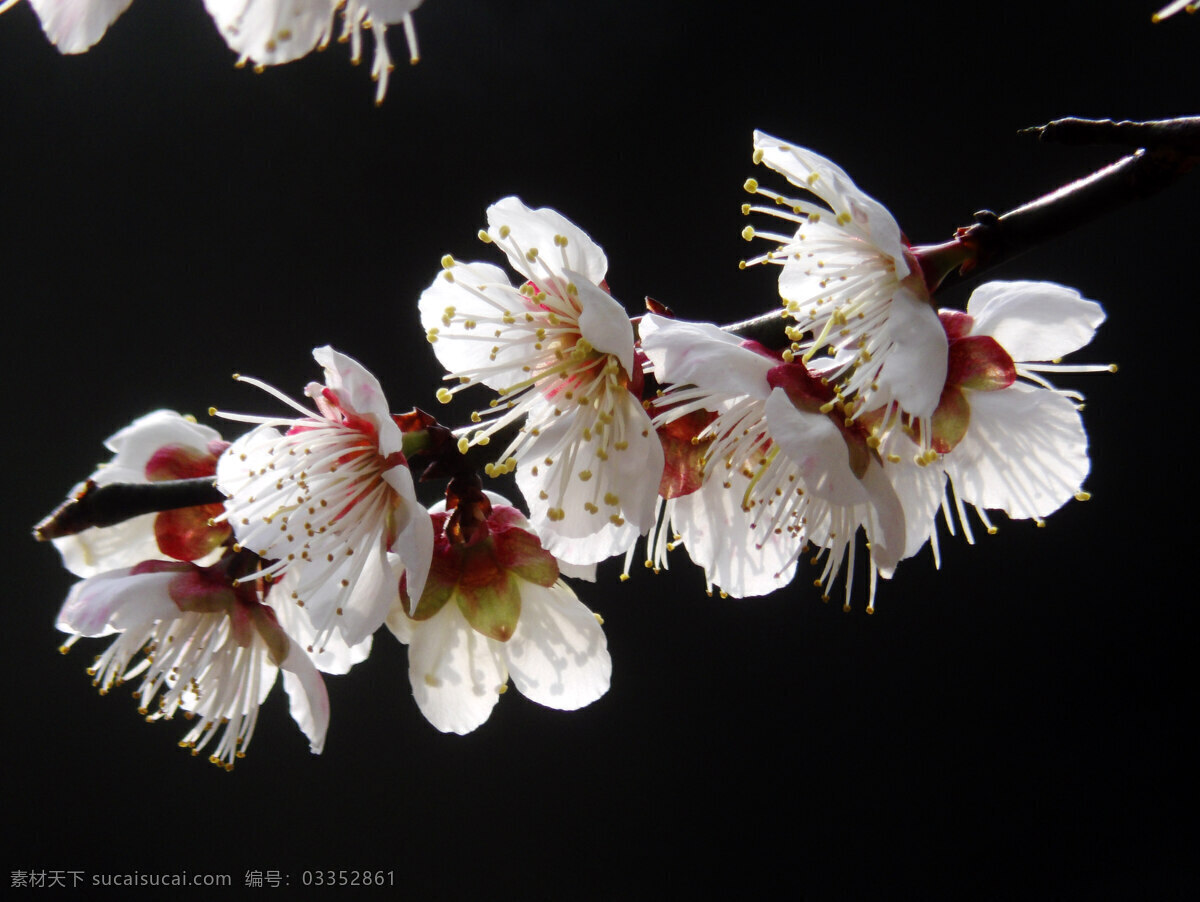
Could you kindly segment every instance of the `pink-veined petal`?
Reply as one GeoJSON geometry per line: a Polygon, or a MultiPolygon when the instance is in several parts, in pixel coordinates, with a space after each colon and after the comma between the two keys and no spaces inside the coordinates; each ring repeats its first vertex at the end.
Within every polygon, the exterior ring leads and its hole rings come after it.
{"type": "Polygon", "coordinates": [[[179,616],[180,611],[169,595],[168,586],[178,574],[173,572],[131,574],[128,567],[80,580],[72,586],[58,616],[56,625],[59,630],[89,637],[105,636],[153,620],[179,616]]]}

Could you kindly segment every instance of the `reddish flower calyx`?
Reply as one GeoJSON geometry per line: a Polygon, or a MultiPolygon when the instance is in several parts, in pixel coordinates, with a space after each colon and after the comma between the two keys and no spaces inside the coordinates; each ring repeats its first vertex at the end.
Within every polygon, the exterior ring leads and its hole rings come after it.
{"type": "Polygon", "coordinates": [[[401,579],[401,596],[405,610],[413,620],[427,620],[453,599],[472,628],[485,636],[503,642],[513,636],[521,611],[521,586],[523,582],[549,587],[557,581],[559,573],[556,558],[544,549],[522,514],[510,506],[492,504],[481,491],[466,491],[461,498],[448,491],[448,510],[432,513],[435,538],[433,558],[424,591],[415,607],[407,591],[406,581],[401,579]]]}

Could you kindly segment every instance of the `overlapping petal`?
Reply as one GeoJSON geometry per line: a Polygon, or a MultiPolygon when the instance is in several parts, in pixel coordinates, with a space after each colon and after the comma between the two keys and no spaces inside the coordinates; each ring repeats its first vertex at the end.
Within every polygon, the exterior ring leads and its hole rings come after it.
{"type": "MultiPolygon", "coordinates": [[[[213,475],[218,455],[226,447],[218,432],[174,411],[158,410],[144,416],[107,439],[104,445],[115,454],[109,462],[100,466],[89,478],[98,486],[124,483],[143,484],[157,479],[213,475]]],[[[162,514],[143,514],[106,527],[91,527],[79,533],[53,540],[66,568],[77,576],[87,577],[133,565],[145,560],[173,558],[160,545],[156,532],[156,521],[162,514]]],[[[221,554],[213,542],[200,542],[198,563],[209,563],[221,554]]]]}
{"type": "Polygon", "coordinates": [[[633,386],[636,380],[633,329],[628,316],[603,285],[607,261],[602,250],[581,229],[554,210],[529,208],[512,196],[489,207],[486,240],[499,246],[525,282],[515,289],[501,269],[486,263],[461,263],[448,257],[443,260],[444,271],[423,294],[419,304],[424,328],[454,387],[438,393],[443,402],[468,385],[483,382],[501,395],[472,417],[479,427],[460,430],[466,445],[482,444],[507,427],[521,427],[489,472],[514,471],[540,535],[550,552],[572,564],[587,565],[626,550],[653,522],[654,490],[663,467],[663,452],[633,386]]]}

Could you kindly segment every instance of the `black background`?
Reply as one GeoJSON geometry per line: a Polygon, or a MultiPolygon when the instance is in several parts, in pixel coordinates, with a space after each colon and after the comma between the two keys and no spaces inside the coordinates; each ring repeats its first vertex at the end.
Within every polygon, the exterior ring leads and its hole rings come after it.
{"type": "Polygon", "coordinates": [[[612,291],[634,313],[649,294],[688,318],[739,319],[775,305],[774,271],[740,271],[743,191],[756,126],[829,155],[891,210],[914,242],[943,241],[977,209],[1007,210],[1116,157],[1111,149],[1044,146],[1016,130],[1063,115],[1143,119],[1196,113],[1200,16],[1151,25],[1152,0],[1115,5],[1049,2],[852,4],[609,2],[432,0],[416,14],[424,60],[397,68],[385,106],[376,110],[368,63],[352,69],[344,45],[260,75],[237,69],[198,0],[139,0],[86,56],[60,57],[25,4],[0,17],[0,282],[6,318],[5,812],[18,834],[3,845],[5,869],[132,873],[282,871],[296,887],[304,869],[391,869],[410,898],[612,899],[677,897],[703,887],[765,898],[1170,898],[1195,884],[1192,767],[1195,518],[1190,465],[1198,177],[1015,260],[996,276],[1058,280],[1105,304],[1110,317],[1085,357],[1120,363],[1121,373],[1062,379],[1087,391],[1093,501],[1067,505],[1042,528],[1009,522],[974,546],[948,538],[940,573],[926,550],[882,586],[875,616],[822,604],[805,576],[768,599],[705,598],[701,574],[680,556],[669,576],[639,571],[624,585],[611,562],[579,595],[604,616],[615,669],[611,692],[587,710],[564,715],[507,694],[485,726],[466,738],[438,734],[412,704],[403,648],[383,633],[369,662],[328,682],[334,712],[325,754],[311,757],[278,689],[265,706],[249,756],[229,775],[175,748],[183,724],[144,725],[124,691],[98,698],[83,671],[99,641],[59,657],[53,616],[73,579],[28,529],[103,458],[103,437],[153,408],[274,411],[270,399],[227,378],[244,371],[295,394],[320,373],[308,352],[328,342],[374,370],[397,410],[433,401],[440,374],[414,310],[442,255],[503,262],[474,238],[489,204],[510,193],[570,216],[607,250],[612,291]]]}

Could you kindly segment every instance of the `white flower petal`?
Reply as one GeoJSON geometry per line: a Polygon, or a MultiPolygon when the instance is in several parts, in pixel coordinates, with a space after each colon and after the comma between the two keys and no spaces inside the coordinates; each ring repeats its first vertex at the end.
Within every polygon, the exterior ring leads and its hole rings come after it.
{"type": "Polygon", "coordinates": [[[305,652],[296,641],[291,641],[287,656],[281,665],[284,687],[289,697],[289,710],[292,717],[310,741],[310,749],[315,755],[322,752],[329,721],[330,708],[327,690],[320,674],[305,652]]]}
{"type": "Polygon", "coordinates": [[[566,270],[573,270],[597,285],[604,280],[607,270],[607,259],[603,251],[582,229],[553,209],[547,208],[531,209],[515,197],[507,197],[490,206],[487,213],[489,226],[488,233],[499,248],[505,252],[513,269],[536,283],[546,278],[547,272],[564,279],[566,270]],[[529,259],[536,250],[538,262],[529,259]]]}
{"type": "Polygon", "coordinates": [[[813,496],[848,506],[864,501],[868,495],[862,483],[850,467],[849,451],[842,433],[826,415],[797,410],[782,388],[775,388],[766,401],[765,412],[770,434],[801,472],[805,490],[813,496]]]}
{"type": "Polygon", "coordinates": [[[131,0],[29,0],[33,7],[49,40],[64,54],[76,54],[83,53],[100,40],[110,25],[129,7],[131,0]]]}
{"type": "Polygon", "coordinates": [[[665,461],[662,446],[642,405],[632,394],[622,389],[612,393],[612,423],[605,427],[609,438],[606,461],[599,455],[600,441],[568,440],[569,434],[580,427],[577,419],[592,408],[570,411],[543,428],[524,454],[531,465],[518,467],[516,479],[545,548],[557,557],[574,564],[590,564],[624,552],[653,525],[655,500],[665,461]],[[562,517],[551,516],[551,509],[562,510],[562,517]]]}
{"type": "Polygon", "coordinates": [[[1013,519],[1045,517],[1066,503],[1080,488],[1088,472],[1087,439],[1078,410],[1070,400],[1059,393],[1018,383],[995,392],[971,392],[971,424],[964,438],[942,461],[961,500],[978,507],[1003,510],[1013,519]]]}
{"type": "MultiPolygon", "coordinates": [[[[941,506],[945,490],[946,473],[941,467],[936,465],[920,466],[913,462],[910,455],[899,463],[889,463],[883,468],[900,502],[904,516],[905,547],[899,559],[907,559],[920,551],[933,532],[937,513],[941,506]]],[[[905,450],[914,451],[915,447],[910,442],[905,450]]],[[[908,439],[902,436],[899,441],[908,443],[908,439]]]]}
{"type": "Polygon", "coordinates": [[[896,566],[905,555],[907,540],[905,512],[897,492],[880,465],[871,464],[864,475],[863,482],[870,499],[869,514],[866,520],[867,535],[871,548],[871,557],[881,576],[890,578],[896,566]]]}
{"type": "MultiPolygon", "coordinates": [[[[353,646],[362,642],[384,623],[388,613],[399,600],[399,579],[403,570],[398,557],[380,549],[364,550],[367,558],[366,565],[359,570],[340,611],[338,626],[347,644],[353,646]]],[[[320,595],[313,597],[313,607],[321,607],[320,595]]]]}
{"type": "Polygon", "coordinates": [[[267,597],[267,602],[274,611],[281,628],[296,643],[306,650],[314,665],[323,673],[343,674],[368,657],[372,647],[372,635],[356,645],[349,645],[338,631],[319,637],[306,614],[291,598],[291,594],[298,582],[298,571],[288,571],[283,579],[274,585],[267,597]]]}
{"type": "Polygon", "coordinates": [[[500,688],[507,683],[507,673],[499,645],[473,630],[452,600],[430,619],[411,623],[411,641],[409,645],[409,674],[414,698],[422,713],[432,725],[443,732],[469,733],[487,720],[499,697],[500,688]]]}
{"type": "Polygon", "coordinates": [[[779,534],[764,524],[756,530],[757,510],[743,510],[743,498],[749,481],[741,472],[730,473],[730,488],[717,478],[707,480],[697,492],[671,500],[671,524],[683,542],[691,559],[705,570],[706,579],[732,597],[739,598],[766,595],[790,583],[795,574],[798,545],[803,541],[784,528],[779,534]]]}
{"type": "Polygon", "coordinates": [[[576,287],[576,293],[581,309],[578,319],[580,333],[596,350],[614,355],[619,361],[627,374],[633,373],[634,336],[632,324],[624,307],[607,292],[588,281],[585,277],[568,268],[564,273],[576,287]]]}
{"type": "MultiPolygon", "coordinates": [[[[392,551],[404,565],[401,572],[407,573],[407,588],[413,597],[421,598],[430,568],[434,544],[432,521],[425,511],[414,503],[411,509],[405,512],[408,518],[392,545],[392,551]]],[[[401,493],[402,497],[416,498],[409,467],[391,469],[386,476],[400,472],[401,478],[407,480],[409,486],[401,493]]]]}
{"type": "Polygon", "coordinates": [[[130,568],[122,568],[81,580],[72,586],[55,623],[59,630],[87,637],[103,636],[128,629],[139,624],[179,615],[179,610],[168,594],[168,586],[178,573],[158,573],[130,574],[130,568]]]}
{"type": "Polygon", "coordinates": [[[845,213],[843,227],[894,259],[898,281],[910,272],[903,254],[904,245],[899,225],[883,205],[860,190],[845,172],[833,162],[809,149],[787,143],[757,130],[754,134],[755,152],[761,151],[763,164],[785,176],[792,184],[814,194],[830,206],[835,217],[845,213]]]}
{"type": "Polygon", "coordinates": [[[562,581],[549,588],[526,582],[521,587],[521,614],[514,634],[503,647],[509,670],[515,685],[526,697],[540,704],[560,710],[574,710],[589,704],[601,697],[609,688],[612,667],[605,636],[595,616],[562,581]]]}
{"type": "Polygon", "coordinates": [[[455,261],[452,267],[438,275],[422,294],[418,304],[422,325],[432,342],[433,351],[444,368],[451,373],[472,372],[482,369],[490,371],[480,381],[494,389],[504,390],[529,377],[521,368],[528,355],[528,348],[520,342],[504,341],[491,344],[483,338],[492,333],[487,326],[466,327],[466,323],[487,323],[509,310],[517,317],[530,306],[528,299],[512,286],[505,271],[491,264],[480,262],[463,263],[455,261]]]}
{"type": "Polygon", "coordinates": [[[325,371],[325,386],[337,393],[344,407],[368,419],[378,431],[378,451],[384,456],[400,451],[402,446],[402,433],[391,416],[391,412],[381,386],[376,377],[356,360],[327,346],[313,350],[313,357],[325,371]]]}
{"type": "MultiPolygon", "coordinates": [[[[148,482],[146,467],[155,453],[169,446],[182,446],[197,452],[208,452],[210,443],[222,441],[219,433],[208,427],[200,425],[173,411],[159,410],[142,417],[108,438],[104,443],[115,455],[110,462],[103,465],[89,478],[98,485],[125,483],[143,484],[148,482]]],[[[54,544],[62,556],[64,567],[77,576],[90,577],[106,571],[129,567],[146,560],[169,560],[158,547],[154,529],[157,514],[145,514],[108,527],[92,527],[74,535],[53,539],[54,544]]],[[[220,553],[219,549],[196,562],[202,565],[212,562],[220,553]]]]}
{"type": "Polygon", "coordinates": [[[653,365],[656,377],[663,383],[692,384],[715,393],[765,399],[771,390],[767,380],[767,372],[780,363],[742,346],[739,338],[711,324],[667,319],[647,313],[640,321],[639,328],[642,348],[653,365]]]}
{"type": "Polygon", "coordinates": [[[886,358],[874,380],[877,387],[872,394],[872,407],[883,407],[895,401],[906,412],[915,417],[930,417],[937,406],[945,383],[948,361],[948,341],[937,314],[928,302],[915,296],[906,288],[901,288],[892,299],[886,335],[890,344],[886,349],[886,358]]]}
{"type": "Polygon", "coordinates": [[[319,44],[327,43],[331,35],[336,3],[332,0],[204,0],[206,9],[229,47],[242,58],[263,66],[287,63],[305,56],[319,44]]]}
{"type": "Polygon", "coordinates": [[[1055,360],[1076,351],[1090,342],[1097,328],[1105,319],[1105,313],[1099,304],[1083,298],[1077,291],[1055,283],[1026,281],[993,281],[976,288],[968,301],[967,313],[975,319],[970,334],[992,336],[1016,362],[1035,362],[1055,360]]]}

